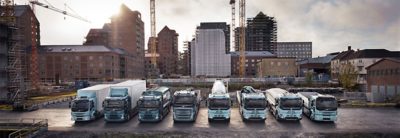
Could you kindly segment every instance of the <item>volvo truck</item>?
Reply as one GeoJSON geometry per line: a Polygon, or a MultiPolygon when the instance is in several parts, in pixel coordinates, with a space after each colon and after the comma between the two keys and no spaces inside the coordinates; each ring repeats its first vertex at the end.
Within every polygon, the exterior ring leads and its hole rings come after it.
{"type": "Polygon", "coordinates": [[[75,121],[87,121],[94,120],[98,118],[103,116],[103,112],[102,103],[103,101],[106,97],[110,89],[111,84],[99,84],[101,85],[97,85],[78,90],[76,99],[73,100],[71,104],[71,112],[72,120],[75,121]]]}
{"type": "Polygon", "coordinates": [[[316,92],[299,92],[300,97],[303,99],[304,105],[303,111],[304,115],[308,116],[311,120],[316,121],[331,121],[333,122],[337,120],[337,112],[338,104],[337,100],[334,96],[330,95],[323,95],[316,92]]]}
{"type": "Polygon", "coordinates": [[[283,120],[301,120],[302,118],[302,109],[303,103],[302,99],[299,95],[291,93],[283,89],[277,88],[271,88],[273,89],[268,89],[266,93],[269,107],[269,109],[278,121],[283,120]]]}
{"type": "Polygon", "coordinates": [[[228,92],[228,88],[226,87],[225,86],[222,80],[216,80],[213,85],[211,92],[208,96],[207,102],[208,112],[208,121],[219,120],[225,120],[230,121],[231,108],[232,102],[230,98],[230,96],[228,92]]]}
{"type": "Polygon", "coordinates": [[[249,86],[244,86],[241,91],[237,91],[237,99],[239,106],[239,112],[241,116],[243,121],[252,120],[261,120],[265,121],[267,117],[267,103],[266,99],[265,94],[259,91],[256,91],[253,87],[249,86]]]}
{"type": "Polygon", "coordinates": [[[176,91],[173,96],[173,102],[172,106],[173,110],[173,118],[174,122],[187,121],[193,122],[195,121],[199,111],[200,107],[201,98],[201,94],[200,90],[195,90],[190,89],[186,90],[176,91]]]}
{"type": "Polygon", "coordinates": [[[162,120],[170,111],[171,104],[172,100],[171,99],[170,89],[167,87],[156,87],[158,88],[154,88],[144,91],[141,96],[138,103],[139,107],[139,115],[138,120],[141,122],[158,122],[162,120]]]}
{"type": "Polygon", "coordinates": [[[138,113],[138,109],[137,102],[138,102],[141,95],[146,89],[146,82],[143,80],[129,80],[111,86],[108,95],[103,102],[104,114],[104,120],[107,122],[119,122],[126,121],[130,120],[132,116],[138,113]]]}

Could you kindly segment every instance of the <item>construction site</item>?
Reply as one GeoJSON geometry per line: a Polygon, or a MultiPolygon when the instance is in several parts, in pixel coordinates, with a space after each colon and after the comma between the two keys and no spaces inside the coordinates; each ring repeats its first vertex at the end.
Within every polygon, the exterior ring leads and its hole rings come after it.
{"type": "MultiPolygon", "coordinates": [[[[38,8],[64,17],[68,16],[81,23],[88,23],[92,21],[80,15],[65,3],[63,7],[57,7],[47,0],[25,0],[25,5],[19,5],[13,0],[0,0],[0,137],[135,137],[288,137],[334,137],[337,133],[344,137],[363,136],[378,136],[399,137],[399,119],[391,117],[400,114],[399,110],[391,109],[400,104],[392,101],[377,104],[368,102],[368,94],[350,89],[339,83],[333,83],[329,78],[322,81],[316,79],[322,75],[314,73],[311,64],[306,70],[298,64],[312,59],[312,42],[279,42],[277,19],[264,11],[251,11],[252,17],[246,16],[246,0],[225,0],[224,5],[228,22],[203,19],[192,27],[191,37],[181,40],[181,28],[175,26],[176,22],[168,18],[167,22],[155,14],[166,11],[166,1],[146,0],[146,6],[131,5],[126,2],[119,1],[119,12],[106,18],[101,27],[87,27],[81,43],[42,44],[41,29],[48,27],[40,24],[52,21],[37,18],[43,12],[36,12],[38,8]],[[330,107],[318,108],[316,102],[318,96],[330,99],[330,107]],[[300,97],[298,92],[315,92],[315,99],[300,97]],[[308,100],[314,100],[307,115],[303,107],[308,100]],[[285,100],[297,100],[286,107],[280,105],[285,100]],[[312,116],[310,110],[317,112],[323,122],[316,122],[316,112],[312,116]],[[373,109],[363,108],[359,110],[345,107],[382,107],[373,109]],[[177,102],[179,96],[190,99],[181,103],[177,102]],[[183,41],[183,52],[180,51],[179,41],[183,41]],[[367,112],[372,114],[364,118],[359,116],[367,112]],[[328,118],[323,113],[332,115],[334,119],[328,118]],[[251,104],[245,105],[250,101],[259,101],[251,104]],[[180,118],[185,123],[178,123],[180,118]],[[145,36],[146,29],[150,34],[145,36]],[[276,90],[280,94],[273,95],[276,90]],[[146,7],[145,11],[139,7],[146,7]],[[383,120],[376,118],[389,118],[383,120]]],[[[173,16],[179,16],[178,12],[188,12],[172,9],[173,16]]],[[[400,90],[400,87],[390,87],[392,91],[400,90]]],[[[396,51],[387,51],[397,58],[396,51]]],[[[342,52],[329,54],[332,58],[342,52]]],[[[322,64],[330,65],[331,59],[322,64]]],[[[70,34],[56,34],[62,37],[70,34]]],[[[321,65],[313,62],[312,65],[321,65]]]]}

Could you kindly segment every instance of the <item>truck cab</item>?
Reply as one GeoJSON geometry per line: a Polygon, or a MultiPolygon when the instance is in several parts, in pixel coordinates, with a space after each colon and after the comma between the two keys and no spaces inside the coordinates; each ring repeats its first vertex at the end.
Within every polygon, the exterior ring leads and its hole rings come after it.
{"type": "Polygon", "coordinates": [[[82,96],[78,98],[73,100],[71,106],[71,111],[72,120],[75,121],[85,121],[94,120],[99,114],[95,112],[94,107],[95,109],[95,101],[92,97],[82,96]]]}
{"type": "Polygon", "coordinates": [[[195,121],[199,111],[201,98],[200,99],[201,95],[199,90],[194,91],[192,90],[181,90],[183,91],[178,91],[174,93],[173,100],[173,118],[174,122],[181,121],[190,121],[194,122],[195,121]]]}
{"type": "Polygon", "coordinates": [[[229,94],[227,91],[227,89],[224,84],[221,80],[216,80],[218,81],[215,81],[212,89],[210,94],[209,95],[207,100],[208,114],[208,119],[209,121],[218,120],[225,120],[230,121],[231,108],[232,102],[229,94]]]}
{"type": "Polygon", "coordinates": [[[253,88],[250,86],[245,86],[241,91],[237,91],[237,98],[239,105],[239,111],[242,117],[243,122],[244,121],[249,120],[266,120],[267,116],[267,103],[266,98],[264,93],[258,92],[253,88]]]}
{"type": "Polygon", "coordinates": [[[271,113],[273,114],[278,121],[283,120],[301,120],[302,118],[302,111],[303,101],[300,96],[296,94],[290,93],[288,91],[278,88],[267,89],[267,98],[271,113]]]}
{"type": "Polygon", "coordinates": [[[303,114],[307,116],[312,120],[317,121],[331,121],[333,122],[337,120],[337,111],[338,105],[337,100],[334,96],[330,95],[323,95],[316,92],[300,92],[299,94],[303,99],[304,103],[303,114]]]}
{"type": "Polygon", "coordinates": [[[171,104],[171,100],[170,89],[166,87],[157,87],[159,88],[154,88],[143,92],[138,102],[139,110],[139,116],[138,120],[141,122],[155,122],[160,121],[169,113],[171,104]]]}
{"type": "Polygon", "coordinates": [[[104,115],[103,114],[102,102],[105,98],[108,92],[111,85],[109,84],[99,84],[101,85],[97,85],[90,87],[78,90],[76,99],[74,99],[71,103],[71,119],[74,121],[87,121],[94,120],[104,115]]]}
{"type": "Polygon", "coordinates": [[[105,112],[104,115],[105,121],[120,121],[129,120],[131,116],[130,117],[129,111],[131,108],[131,99],[128,93],[128,88],[111,88],[110,91],[108,98],[107,96],[103,103],[104,111],[105,112]]]}

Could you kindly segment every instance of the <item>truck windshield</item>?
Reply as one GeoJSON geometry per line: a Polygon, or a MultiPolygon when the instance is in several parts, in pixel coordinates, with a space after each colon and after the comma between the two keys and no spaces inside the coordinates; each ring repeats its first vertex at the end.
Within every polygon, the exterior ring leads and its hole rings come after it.
{"type": "Polygon", "coordinates": [[[123,108],[124,104],[124,101],[122,100],[105,100],[104,104],[105,108],[123,108]]]}
{"type": "Polygon", "coordinates": [[[263,99],[246,99],[245,102],[245,107],[243,108],[248,109],[265,109],[266,107],[266,101],[263,99]]]}
{"type": "Polygon", "coordinates": [[[174,99],[174,104],[186,104],[186,105],[190,104],[190,105],[194,103],[194,97],[190,96],[175,96],[174,99]]]}
{"type": "Polygon", "coordinates": [[[300,98],[290,99],[286,98],[282,98],[280,104],[281,108],[284,109],[291,109],[289,108],[297,109],[301,109],[302,107],[302,100],[300,98]]]}
{"type": "Polygon", "coordinates": [[[158,96],[162,95],[162,92],[156,91],[146,91],[144,92],[143,92],[142,96],[158,96]]]}
{"type": "Polygon", "coordinates": [[[156,108],[160,107],[160,102],[156,100],[144,100],[140,102],[140,107],[143,108],[156,108]]]}
{"type": "Polygon", "coordinates": [[[333,111],[337,110],[337,102],[335,98],[328,97],[324,98],[321,97],[317,98],[316,103],[316,108],[319,110],[326,110],[333,111]]]}
{"type": "Polygon", "coordinates": [[[228,99],[209,99],[209,106],[207,106],[211,109],[229,109],[230,107],[230,100],[228,99]]]}
{"type": "Polygon", "coordinates": [[[76,100],[74,101],[73,102],[71,108],[72,111],[75,112],[83,112],[88,111],[89,107],[89,100],[76,100]]]}
{"type": "Polygon", "coordinates": [[[129,91],[125,88],[121,89],[112,88],[110,92],[110,97],[125,97],[127,95],[127,91],[129,91]]]}

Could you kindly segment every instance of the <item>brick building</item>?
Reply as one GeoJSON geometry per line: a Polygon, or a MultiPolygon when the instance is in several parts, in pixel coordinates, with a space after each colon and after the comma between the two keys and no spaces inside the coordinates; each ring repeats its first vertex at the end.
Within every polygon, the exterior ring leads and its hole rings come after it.
{"type": "MultiPolygon", "coordinates": [[[[247,77],[257,77],[257,65],[262,59],[267,58],[276,58],[276,55],[271,53],[267,51],[246,51],[245,54],[246,58],[245,71],[246,72],[245,75],[247,77]]],[[[231,72],[233,77],[235,77],[239,76],[239,57],[240,53],[238,52],[231,52],[231,72]]]]}
{"type": "Polygon", "coordinates": [[[117,78],[137,78],[135,74],[134,61],[133,63],[134,57],[130,56],[125,50],[121,49],[98,45],[89,46],[75,45],[46,45],[39,48],[40,56],[39,61],[40,75],[41,81],[51,83],[58,81],[64,81],[85,80],[98,81],[111,80],[117,78]]]}
{"type": "Polygon", "coordinates": [[[392,99],[396,96],[400,96],[400,59],[386,58],[382,59],[367,67],[366,66],[367,74],[367,91],[372,93],[372,101],[375,102],[384,102],[386,98],[387,99],[392,99]]]}
{"type": "Polygon", "coordinates": [[[158,33],[157,42],[157,52],[155,52],[159,54],[159,60],[157,60],[157,66],[160,72],[160,74],[164,74],[167,77],[172,75],[173,74],[177,74],[178,64],[178,35],[175,30],[172,30],[166,26],[158,33]]]}
{"type": "Polygon", "coordinates": [[[272,78],[279,77],[293,77],[297,76],[297,68],[295,58],[265,58],[259,63],[258,64],[258,77],[274,77],[272,78]]]}

